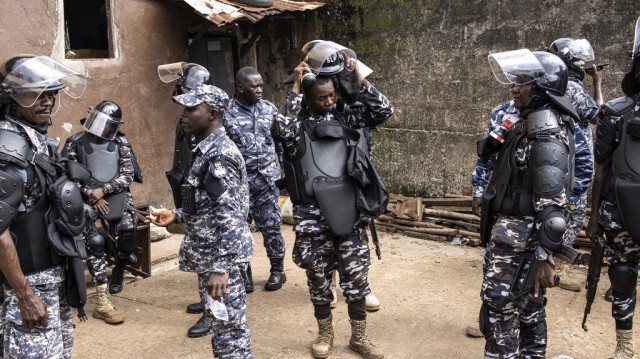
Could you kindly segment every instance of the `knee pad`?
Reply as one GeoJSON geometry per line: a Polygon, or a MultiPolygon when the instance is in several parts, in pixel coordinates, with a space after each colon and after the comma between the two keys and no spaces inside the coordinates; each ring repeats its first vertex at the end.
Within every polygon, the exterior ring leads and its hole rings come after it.
{"type": "Polygon", "coordinates": [[[637,283],[638,267],[636,263],[618,263],[611,265],[609,271],[609,276],[613,291],[623,294],[629,294],[635,291],[637,283]]]}
{"type": "Polygon", "coordinates": [[[100,259],[104,254],[104,250],[105,242],[105,238],[96,231],[87,239],[87,248],[92,255],[100,259]]]}
{"type": "Polygon", "coordinates": [[[137,233],[134,229],[133,231],[124,231],[120,232],[117,244],[118,251],[123,252],[130,253],[134,251],[137,246],[137,233]]]}

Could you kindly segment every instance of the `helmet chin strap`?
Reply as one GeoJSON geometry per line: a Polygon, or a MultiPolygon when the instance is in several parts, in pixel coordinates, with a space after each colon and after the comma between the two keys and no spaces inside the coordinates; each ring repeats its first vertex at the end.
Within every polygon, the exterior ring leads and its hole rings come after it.
{"type": "Polygon", "coordinates": [[[585,72],[578,67],[571,63],[566,66],[568,66],[569,78],[571,80],[578,81],[582,82],[584,78],[585,74],[585,72]]]}
{"type": "Polygon", "coordinates": [[[531,88],[530,93],[530,98],[525,106],[523,111],[523,115],[534,110],[539,108],[548,102],[549,98],[544,90],[540,88],[534,83],[531,88]]]}

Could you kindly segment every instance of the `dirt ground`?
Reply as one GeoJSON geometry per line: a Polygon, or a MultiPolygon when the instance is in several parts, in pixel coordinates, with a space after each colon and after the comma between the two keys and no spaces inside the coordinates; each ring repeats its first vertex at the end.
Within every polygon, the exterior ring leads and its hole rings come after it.
{"type": "MultiPolygon", "coordinates": [[[[480,303],[479,294],[482,277],[481,269],[482,249],[458,246],[380,232],[383,260],[373,259],[370,273],[372,288],[382,303],[382,309],[368,316],[369,338],[384,351],[386,358],[482,358],[484,340],[466,337],[465,328],[476,321],[480,303]]],[[[186,331],[200,317],[184,312],[186,305],[198,300],[195,275],[178,271],[175,257],[180,236],[173,237],[154,244],[153,251],[159,248],[170,253],[154,266],[152,277],[127,284],[122,293],[111,298],[114,305],[128,316],[124,324],[113,326],[92,318],[87,323],[76,322],[74,358],[211,358],[210,336],[194,339],[186,337],[186,331]]],[[[269,265],[260,235],[254,235],[256,250],[252,263],[256,291],[248,296],[248,319],[251,330],[253,352],[256,358],[310,358],[310,344],[315,338],[317,329],[303,271],[292,263],[290,256],[294,236],[290,226],[283,226],[288,252],[285,263],[287,282],[280,291],[267,292],[262,289],[268,277],[269,265]]],[[[555,289],[549,289],[547,311],[549,334],[548,357],[564,354],[577,358],[607,358],[615,347],[614,322],[610,315],[610,303],[604,301],[603,295],[609,284],[607,276],[603,275],[588,323],[589,331],[585,332],[580,328],[585,302],[585,292],[574,293],[555,289]]],[[[340,296],[340,302],[333,312],[335,335],[333,352],[330,358],[360,358],[348,348],[350,329],[344,298],[340,296]]],[[[578,278],[584,279],[586,269],[574,267],[578,278]]],[[[91,302],[86,309],[90,316],[92,306],[91,302]]]]}

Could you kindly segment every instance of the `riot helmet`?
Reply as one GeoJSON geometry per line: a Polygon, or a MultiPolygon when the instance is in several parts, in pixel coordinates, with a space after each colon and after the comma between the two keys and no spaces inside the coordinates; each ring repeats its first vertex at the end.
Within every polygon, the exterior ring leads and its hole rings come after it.
{"type": "Polygon", "coordinates": [[[596,58],[592,47],[588,40],[584,39],[580,39],[574,40],[570,38],[560,38],[553,42],[549,47],[549,51],[562,59],[568,67],[569,76],[575,80],[582,81],[584,77],[585,73],[583,69],[573,63],[577,61],[582,61],[586,63],[590,63],[596,58]]]}
{"type": "Polygon", "coordinates": [[[525,85],[533,82],[544,75],[544,69],[542,65],[531,51],[527,49],[521,49],[505,52],[495,53],[488,55],[488,60],[494,77],[501,83],[515,85],[525,85]]]}
{"type": "Polygon", "coordinates": [[[83,127],[90,133],[101,138],[109,140],[115,139],[120,127],[123,123],[122,118],[122,112],[120,107],[116,103],[108,101],[102,101],[94,107],[89,108],[89,114],[83,123],[83,127]]]}
{"type": "Polygon", "coordinates": [[[68,67],[46,56],[38,56],[27,54],[22,54],[6,58],[0,65],[0,78],[2,82],[0,86],[1,97],[6,101],[9,97],[19,105],[26,108],[32,107],[44,92],[56,92],[56,98],[51,115],[56,113],[60,102],[57,96],[57,91],[62,90],[73,98],[78,98],[84,94],[87,84],[87,77],[68,67]]]}
{"type": "Polygon", "coordinates": [[[183,94],[188,92],[200,84],[204,84],[211,85],[211,77],[209,71],[204,67],[194,63],[178,62],[158,66],[158,74],[161,80],[166,83],[176,81],[174,92],[172,96],[183,94]]]}
{"type": "Polygon", "coordinates": [[[531,94],[531,99],[526,108],[534,109],[547,102],[545,95],[563,112],[568,114],[578,121],[579,117],[569,99],[565,96],[569,77],[567,66],[562,59],[555,55],[548,52],[540,51],[532,52],[543,67],[545,71],[544,75],[537,79],[532,87],[531,94]]]}
{"type": "Polygon", "coordinates": [[[549,52],[562,58],[562,57],[566,52],[568,48],[570,43],[574,41],[574,39],[573,38],[563,37],[564,38],[559,38],[555,40],[550,44],[548,48],[548,52],[549,52]]]}

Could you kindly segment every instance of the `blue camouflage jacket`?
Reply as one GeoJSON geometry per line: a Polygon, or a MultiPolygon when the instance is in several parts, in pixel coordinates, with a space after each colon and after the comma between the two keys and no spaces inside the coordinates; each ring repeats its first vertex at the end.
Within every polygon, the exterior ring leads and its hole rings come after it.
{"type": "Polygon", "coordinates": [[[272,186],[280,177],[280,172],[276,164],[276,152],[280,147],[275,144],[270,132],[271,126],[278,112],[277,108],[267,100],[260,100],[257,104],[250,108],[244,106],[234,97],[230,102],[224,118],[224,125],[228,135],[237,146],[245,160],[247,173],[250,177],[256,175],[261,174],[272,186]]]}
{"type": "Polygon", "coordinates": [[[195,188],[195,202],[196,212],[192,215],[186,214],[181,207],[173,211],[177,223],[186,223],[186,234],[181,244],[179,263],[181,271],[201,273],[229,273],[229,269],[233,264],[250,262],[253,252],[253,242],[247,222],[249,206],[249,193],[248,180],[244,161],[240,152],[236,146],[226,135],[225,129],[221,127],[198,144],[194,150],[194,156],[187,182],[195,188]],[[205,184],[211,179],[222,185],[216,192],[207,191],[205,184]]]}
{"type": "MultiPolygon", "coordinates": [[[[571,205],[576,203],[582,194],[587,191],[593,177],[593,170],[592,153],[583,132],[579,126],[575,126],[575,164],[574,183],[570,200],[571,205]]],[[[497,153],[484,163],[478,155],[475,169],[472,174],[473,197],[482,197],[485,187],[488,183],[497,157],[497,153]]],[[[513,101],[509,101],[499,105],[492,110],[491,115],[491,119],[484,132],[483,138],[488,137],[490,132],[497,128],[510,116],[519,116],[519,110],[515,108],[513,101]]]]}

